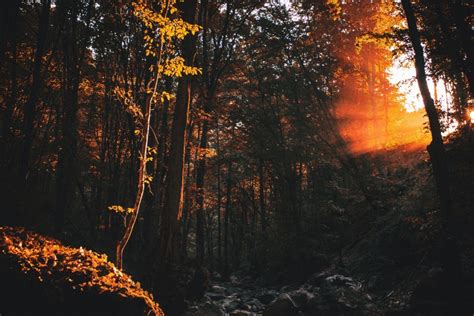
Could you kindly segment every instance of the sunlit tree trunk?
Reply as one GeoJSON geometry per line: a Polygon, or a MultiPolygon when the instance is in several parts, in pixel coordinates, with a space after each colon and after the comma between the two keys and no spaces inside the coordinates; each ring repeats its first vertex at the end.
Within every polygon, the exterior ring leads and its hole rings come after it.
{"type": "MultiPolygon", "coordinates": [[[[143,125],[144,125],[143,129],[140,152],[140,156],[137,191],[132,213],[126,223],[125,231],[122,237],[119,241],[116,247],[116,265],[118,269],[122,269],[123,261],[123,252],[132,234],[138,216],[144,193],[145,187],[146,168],[149,138],[150,128],[152,101],[151,93],[147,96],[144,121],[143,125]]],[[[158,81],[158,78],[154,79],[158,81]]]]}
{"type": "Polygon", "coordinates": [[[204,120],[202,127],[198,158],[197,164],[198,164],[196,176],[196,200],[197,204],[196,221],[196,253],[198,264],[203,264],[204,258],[204,251],[205,247],[204,236],[204,224],[205,220],[204,207],[204,180],[206,169],[206,152],[207,146],[208,121],[204,120]]]}
{"type": "MultiPolygon", "coordinates": [[[[160,227],[160,247],[159,256],[160,266],[165,266],[176,259],[177,241],[177,236],[179,228],[178,221],[181,218],[183,205],[183,194],[184,164],[186,140],[186,131],[188,124],[191,99],[191,77],[185,75],[179,80],[170,141],[171,143],[170,148],[167,180],[165,192],[161,226],[160,227]]],[[[182,55],[187,65],[192,65],[196,48],[196,36],[189,35],[182,41],[182,55]]],[[[187,22],[194,23],[196,14],[197,0],[189,0],[191,1],[178,2],[182,14],[182,18],[187,22]]]]}
{"type": "Polygon", "coordinates": [[[194,127],[191,123],[187,132],[188,133],[187,142],[187,147],[185,155],[185,166],[186,174],[184,183],[183,208],[181,222],[181,237],[180,241],[181,253],[181,259],[185,260],[188,256],[188,241],[189,233],[191,226],[193,218],[190,213],[191,209],[191,200],[194,199],[194,194],[192,197],[190,193],[190,189],[192,178],[191,171],[195,171],[191,167],[191,163],[197,162],[197,151],[195,151],[194,157],[191,157],[191,147],[193,142],[192,137],[194,127]]]}

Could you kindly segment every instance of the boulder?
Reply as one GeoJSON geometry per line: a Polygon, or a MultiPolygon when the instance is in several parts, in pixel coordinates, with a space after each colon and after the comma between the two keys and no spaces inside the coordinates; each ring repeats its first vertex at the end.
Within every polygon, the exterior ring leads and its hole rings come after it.
{"type": "Polygon", "coordinates": [[[204,305],[195,307],[187,312],[184,316],[224,316],[226,315],[224,311],[217,305],[213,303],[206,302],[204,305]]]}
{"type": "Polygon", "coordinates": [[[247,300],[245,301],[245,305],[249,306],[249,308],[248,309],[255,312],[259,312],[263,310],[265,306],[257,299],[255,298],[251,298],[253,299],[247,300]]]}
{"type": "Polygon", "coordinates": [[[337,274],[325,278],[322,284],[322,286],[327,288],[342,287],[349,287],[355,290],[360,290],[362,287],[361,283],[349,277],[337,274]]]}
{"type": "Polygon", "coordinates": [[[209,292],[214,293],[218,293],[220,294],[225,293],[226,289],[224,287],[216,285],[214,285],[210,288],[209,292]]]}
{"type": "Polygon", "coordinates": [[[314,295],[306,290],[302,288],[299,289],[288,293],[297,307],[301,307],[305,306],[312,297],[314,297],[314,295]]]}
{"type": "Polygon", "coordinates": [[[262,316],[298,316],[298,310],[297,306],[291,297],[287,294],[282,294],[269,304],[264,311],[262,316]]]}
{"type": "Polygon", "coordinates": [[[230,316],[252,316],[256,314],[249,311],[243,310],[236,310],[232,312],[231,311],[230,316]]]}
{"type": "Polygon", "coordinates": [[[278,292],[273,290],[269,290],[256,295],[256,298],[262,303],[266,305],[270,303],[278,296],[278,292]]]}
{"type": "Polygon", "coordinates": [[[363,291],[361,283],[351,278],[337,274],[330,276],[324,276],[320,275],[317,279],[313,279],[313,281],[317,280],[316,284],[320,285],[320,289],[318,293],[315,292],[313,296],[309,298],[304,309],[310,314],[335,315],[345,314],[352,315],[359,315],[371,302],[371,298],[363,291]]]}
{"type": "Polygon", "coordinates": [[[240,308],[240,307],[242,303],[240,299],[229,298],[231,299],[226,299],[222,304],[222,306],[226,312],[230,312],[240,308]]]}
{"type": "Polygon", "coordinates": [[[219,293],[214,293],[210,292],[205,295],[205,296],[211,300],[214,301],[222,300],[226,298],[227,297],[223,294],[219,293]]]}

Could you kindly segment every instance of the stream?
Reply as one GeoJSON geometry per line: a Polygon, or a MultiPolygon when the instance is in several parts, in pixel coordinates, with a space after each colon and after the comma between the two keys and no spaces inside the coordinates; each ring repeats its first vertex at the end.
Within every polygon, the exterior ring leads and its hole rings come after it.
{"type": "Polygon", "coordinates": [[[377,310],[372,296],[368,294],[362,282],[356,280],[350,277],[338,274],[319,273],[312,276],[300,286],[266,287],[255,286],[249,279],[232,276],[230,282],[214,281],[203,299],[190,305],[185,316],[223,316],[227,315],[234,316],[293,316],[328,315],[375,315],[380,314],[377,310]]]}

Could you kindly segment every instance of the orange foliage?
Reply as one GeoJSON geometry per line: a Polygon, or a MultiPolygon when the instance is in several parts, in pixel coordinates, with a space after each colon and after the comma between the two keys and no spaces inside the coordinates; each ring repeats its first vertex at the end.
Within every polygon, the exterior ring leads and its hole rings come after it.
{"type": "Polygon", "coordinates": [[[159,306],[153,299],[152,295],[141,288],[140,283],[132,281],[131,277],[117,269],[112,263],[107,260],[107,256],[82,248],[76,248],[64,246],[58,241],[21,228],[0,227],[0,250],[3,255],[14,258],[19,265],[19,269],[28,275],[40,281],[59,286],[67,284],[74,290],[84,292],[91,292],[99,294],[116,294],[125,297],[143,300],[148,307],[151,314],[158,315],[164,315],[159,306]]]}

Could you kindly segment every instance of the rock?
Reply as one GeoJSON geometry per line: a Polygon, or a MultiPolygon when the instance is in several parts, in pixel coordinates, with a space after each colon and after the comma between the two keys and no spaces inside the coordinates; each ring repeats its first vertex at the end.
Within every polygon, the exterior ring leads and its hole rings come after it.
{"type": "Polygon", "coordinates": [[[281,294],[278,298],[271,302],[266,308],[263,313],[263,316],[294,316],[298,315],[298,309],[295,303],[292,299],[288,294],[281,294]]]}
{"type": "Polygon", "coordinates": [[[299,288],[302,289],[303,289],[309,292],[312,292],[313,290],[313,286],[309,284],[306,283],[304,284],[299,288]]]}
{"type": "Polygon", "coordinates": [[[210,300],[215,301],[222,300],[227,297],[223,294],[219,293],[214,293],[210,292],[206,294],[206,298],[207,296],[210,300]]]}
{"type": "Polygon", "coordinates": [[[252,316],[256,314],[249,311],[241,310],[236,310],[232,312],[231,311],[230,316],[252,316]]]}
{"type": "Polygon", "coordinates": [[[362,284],[352,278],[337,274],[326,278],[322,283],[321,288],[322,305],[317,308],[320,310],[328,309],[330,313],[342,313],[357,314],[363,310],[363,309],[370,301],[369,297],[362,290],[362,284]]]}
{"type": "Polygon", "coordinates": [[[314,274],[307,280],[305,284],[312,286],[320,287],[321,285],[325,280],[328,276],[329,275],[325,272],[321,272],[323,273],[318,273],[314,274]]]}
{"type": "Polygon", "coordinates": [[[348,287],[346,286],[353,288],[354,290],[358,290],[362,287],[361,283],[354,280],[352,278],[337,274],[326,278],[325,279],[322,285],[324,287],[342,287],[340,286],[348,287]]]}
{"type": "Polygon", "coordinates": [[[230,286],[226,288],[226,293],[231,295],[235,295],[240,294],[241,290],[242,291],[241,289],[237,287],[230,286]]]}
{"type": "Polygon", "coordinates": [[[275,290],[270,290],[257,295],[256,298],[262,303],[266,305],[270,303],[278,296],[278,292],[274,291],[275,290]]]}
{"type": "Polygon", "coordinates": [[[240,284],[240,280],[234,275],[231,275],[230,278],[230,282],[235,285],[239,285],[240,284]]]}
{"type": "Polygon", "coordinates": [[[196,308],[192,308],[194,309],[188,311],[184,316],[225,316],[224,312],[220,307],[213,303],[207,303],[202,306],[199,306],[196,311],[196,308]]]}
{"type": "Polygon", "coordinates": [[[292,299],[296,305],[297,307],[301,307],[305,306],[308,302],[314,295],[311,293],[302,288],[299,289],[291,292],[289,294],[292,299]]]}
{"type": "Polygon", "coordinates": [[[224,287],[216,285],[214,285],[210,288],[209,292],[214,293],[218,293],[220,294],[225,293],[226,289],[224,287]]]}
{"type": "MultiPolygon", "coordinates": [[[[306,284],[313,286],[311,295],[306,304],[302,309],[305,315],[358,315],[363,314],[369,310],[373,311],[375,308],[373,304],[371,296],[364,291],[362,283],[352,278],[340,274],[330,275],[326,273],[319,273],[310,277],[306,284]]],[[[304,298],[304,291],[299,294],[304,298]]],[[[296,300],[296,296],[293,298],[296,300]]]]}
{"type": "Polygon", "coordinates": [[[316,310],[324,304],[324,302],[320,295],[316,293],[313,294],[313,295],[308,301],[306,305],[307,309],[312,310],[316,310]]]}
{"type": "Polygon", "coordinates": [[[258,300],[258,299],[255,298],[245,301],[245,304],[249,306],[250,308],[248,309],[255,312],[259,312],[263,310],[265,306],[258,300]]]}
{"type": "Polygon", "coordinates": [[[241,304],[241,300],[239,299],[233,299],[231,300],[227,300],[223,302],[222,307],[223,307],[225,311],[230,312],[235,310],[239,308],[240,308],[241,304]]]}

